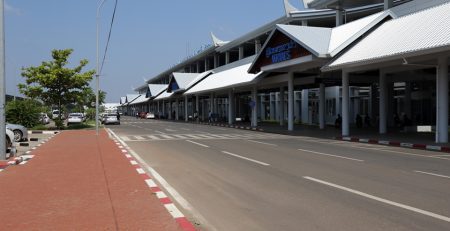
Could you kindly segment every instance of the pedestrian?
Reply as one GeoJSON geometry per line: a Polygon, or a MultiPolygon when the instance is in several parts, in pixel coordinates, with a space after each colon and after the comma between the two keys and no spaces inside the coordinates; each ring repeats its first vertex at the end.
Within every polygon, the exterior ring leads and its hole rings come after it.
{"type": "Polygon", "coordinates": [[[194,113],[194,120],[197,121],[198,117],[198,113],[196,110],[194,113]]]}
{"type": "Polygon", "coordinates": [[[335,126],[336,128],[340,128],[342,123],[342,119],[340,114],[338,114],[336,119],[335,122],[335,126]]]}
{"type": "Polygon", "coordinates": [[[117,111],[116,117],[117,115],[117,120],[120,121],[120,113],[117,111]]]}
{"type": "Polygon", "coordinates": [[[368,114],[366,114],[364,119],[364,123],[366,127],[371,127],[371,122],[370,118],[368,114]]]}
{"type": "Polygon", "coordinates": [[[209,111],[208,116],[208,120],[211,124],[212,120],[212,113],[213,112],[209,111]]]}
{"type": "Polygon", "coordinates": [[[356,117],[356,124],[357,128],[362,128],[362,118],[360,114],[357,114],[356,117]]]}
{"type": "Polygon", "coordinates": [[[137,111],[135,115],[136,117],[137,120],[139,117],[139,113],[137,111]]]}

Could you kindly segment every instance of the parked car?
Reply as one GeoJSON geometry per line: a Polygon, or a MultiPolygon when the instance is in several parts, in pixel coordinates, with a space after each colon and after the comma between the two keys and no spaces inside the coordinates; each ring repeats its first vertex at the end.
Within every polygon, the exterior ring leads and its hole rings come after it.
{"type": "Polygon", "coordinates": [[[16,152],[14,137],[14,133],[10,129],[6,128],[6,150],[5,150],[7,154],[9,151],[10,155],[14,155],[16,152]]]}
{"type": "Polygon", "coordinates": [[[146,115],[146,119],[155,119],[155,114],[151,112],[148,112],[146,115]]]}
{"type": "MultiPolygon", "coordinates": [[[[60,113],[59,110],[53,110],[52,113],[52,119],[54,120],[58,118],[60,113]]],[[[61,119],[65,119],[64,114],[62,114],[61,117],[61,119]]]]}
{"type": "Polygon", "coordinates": [[[46,113],[40,113],[40,117],[38,118],[40,118],[40,122],[43,124],[48,124],[50,123],[50,119],[46,113]]]}
{"type": "Polygon", "coordinates": [[[146,118],[147,112],[139,112],[139,118],[144,119],[146,118]]]}
{"type": "Polygon", "coordinates": [[[115,124],[120,125],[120,120],[118,120],[117,115],[118,114],[106,114],[103,124],[104,123],[105,125],[110,124],[115,124]]]}
{"type": "Polygon", "coordinates": [[[68,116],[67,124],[69,125],[70,124],[79,124],[83,122],[84,121],[83,117],[84,117],[82,113],[70,113],[68,116]]]}
{"type": "Polygon", "coordinates": [[[18,124],[14,124],[6,123],[6,128],[11,129],[9,130],[13,131],[14,137],[14,141],[16,142],[27,141],[28,139],[28,130],[27,128],[23,126],[18,124]]]}

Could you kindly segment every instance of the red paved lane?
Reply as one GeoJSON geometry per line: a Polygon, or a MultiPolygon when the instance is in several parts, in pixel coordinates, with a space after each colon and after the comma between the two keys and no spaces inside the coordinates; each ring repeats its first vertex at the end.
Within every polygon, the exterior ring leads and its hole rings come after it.
{"type": "Polygon", "coordinates": [[[99,137],[95,137],[95,131],[65,131],[55,137],[32,153],[35,157],[25,165],[13,166],[0,173],[0,230],[181,230],[175,221],[151,191],[126,158],[108,136],[106,132],[102,130],[99,137]]]}

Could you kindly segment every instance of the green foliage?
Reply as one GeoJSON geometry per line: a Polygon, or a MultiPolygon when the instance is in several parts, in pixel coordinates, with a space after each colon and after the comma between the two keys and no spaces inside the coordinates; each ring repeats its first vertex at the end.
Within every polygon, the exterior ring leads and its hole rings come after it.
{"type": "Polygon", "coordinates": [[[65,66],[69,64],[68,60],[73,51],[72,49],[66,49],[64,50],[52,50],[52,61],[42,62],[41,66],[24,68],[22,70],[22,75],[26,80],[26,84],[20,84],[18,85],[20,92],[29,97],[35,99],[39,99],[49,106],[57,105],[58,109],[62,112],[62,105],[66,105],[70,103],[77,102],[77,98],[81,95],[84,89],[88,88],[88,85],[96,71],[93,70],[82,73],[82,69],[89,63],[86,59],[81,60],[78,66],[69,69],[65,66]]]}
{"type": "Polygon", "coordinates": [[[94,119],[95,119],[95,112],[96,114],[95,108],[90,108],[86,110],[86,114],[87,118],[91,120],[94,119]]]}
{"type": "MultiPolygon", "coordinates": [[[[95,108],[95,104],[93,107],[92,103],[95,103],[96,99],[96,96],[94,90],[91,90],[93,89],[89,87],[85,87],[80,93],[77,97],[76,102],[76,107],[79,109],[76,111],[83,112],[84,110],[84,106],[86,106],[89,108],[95,108]]],[[[99,90],[99,105],[103,104],[105,101],[106,96],[106,92],[99,90]]]]}
{"type": "Polygon", "coordinates": [[[34,126],[40,123],[39,120],[39,113],[44,110],[41,103],[35,100],[27,99],[23,100],[11,101],[6,105],[6,121],[10,123],[19,124],[29,128],[34,126]]]}

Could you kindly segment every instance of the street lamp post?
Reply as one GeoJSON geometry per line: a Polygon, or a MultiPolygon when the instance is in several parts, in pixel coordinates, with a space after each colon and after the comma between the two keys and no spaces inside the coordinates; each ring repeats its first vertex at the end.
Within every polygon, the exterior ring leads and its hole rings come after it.
{"type": "Polygon", "coordinates": [[[6,90],[5,83],[6,83],[5,78],[5,50],[4,27],[4,0],[0,0],[0,160],[6,160],[6,135],[5,112],[5,94],[6,90]]]}
{"type": "Polygon", "coordinates": [[[99,0],[97,6],[98,6],[97,10],[96,23],[96,63],[97,61],[96,68],[96,106],[95,104],[96,110],[95,121],[96,127],[96,135],[100,134],[99,133],[99,84],[100,69],[99,58],[99,21],[100,17],[99,16],[100,10],[106,0],[99,0]]]}

